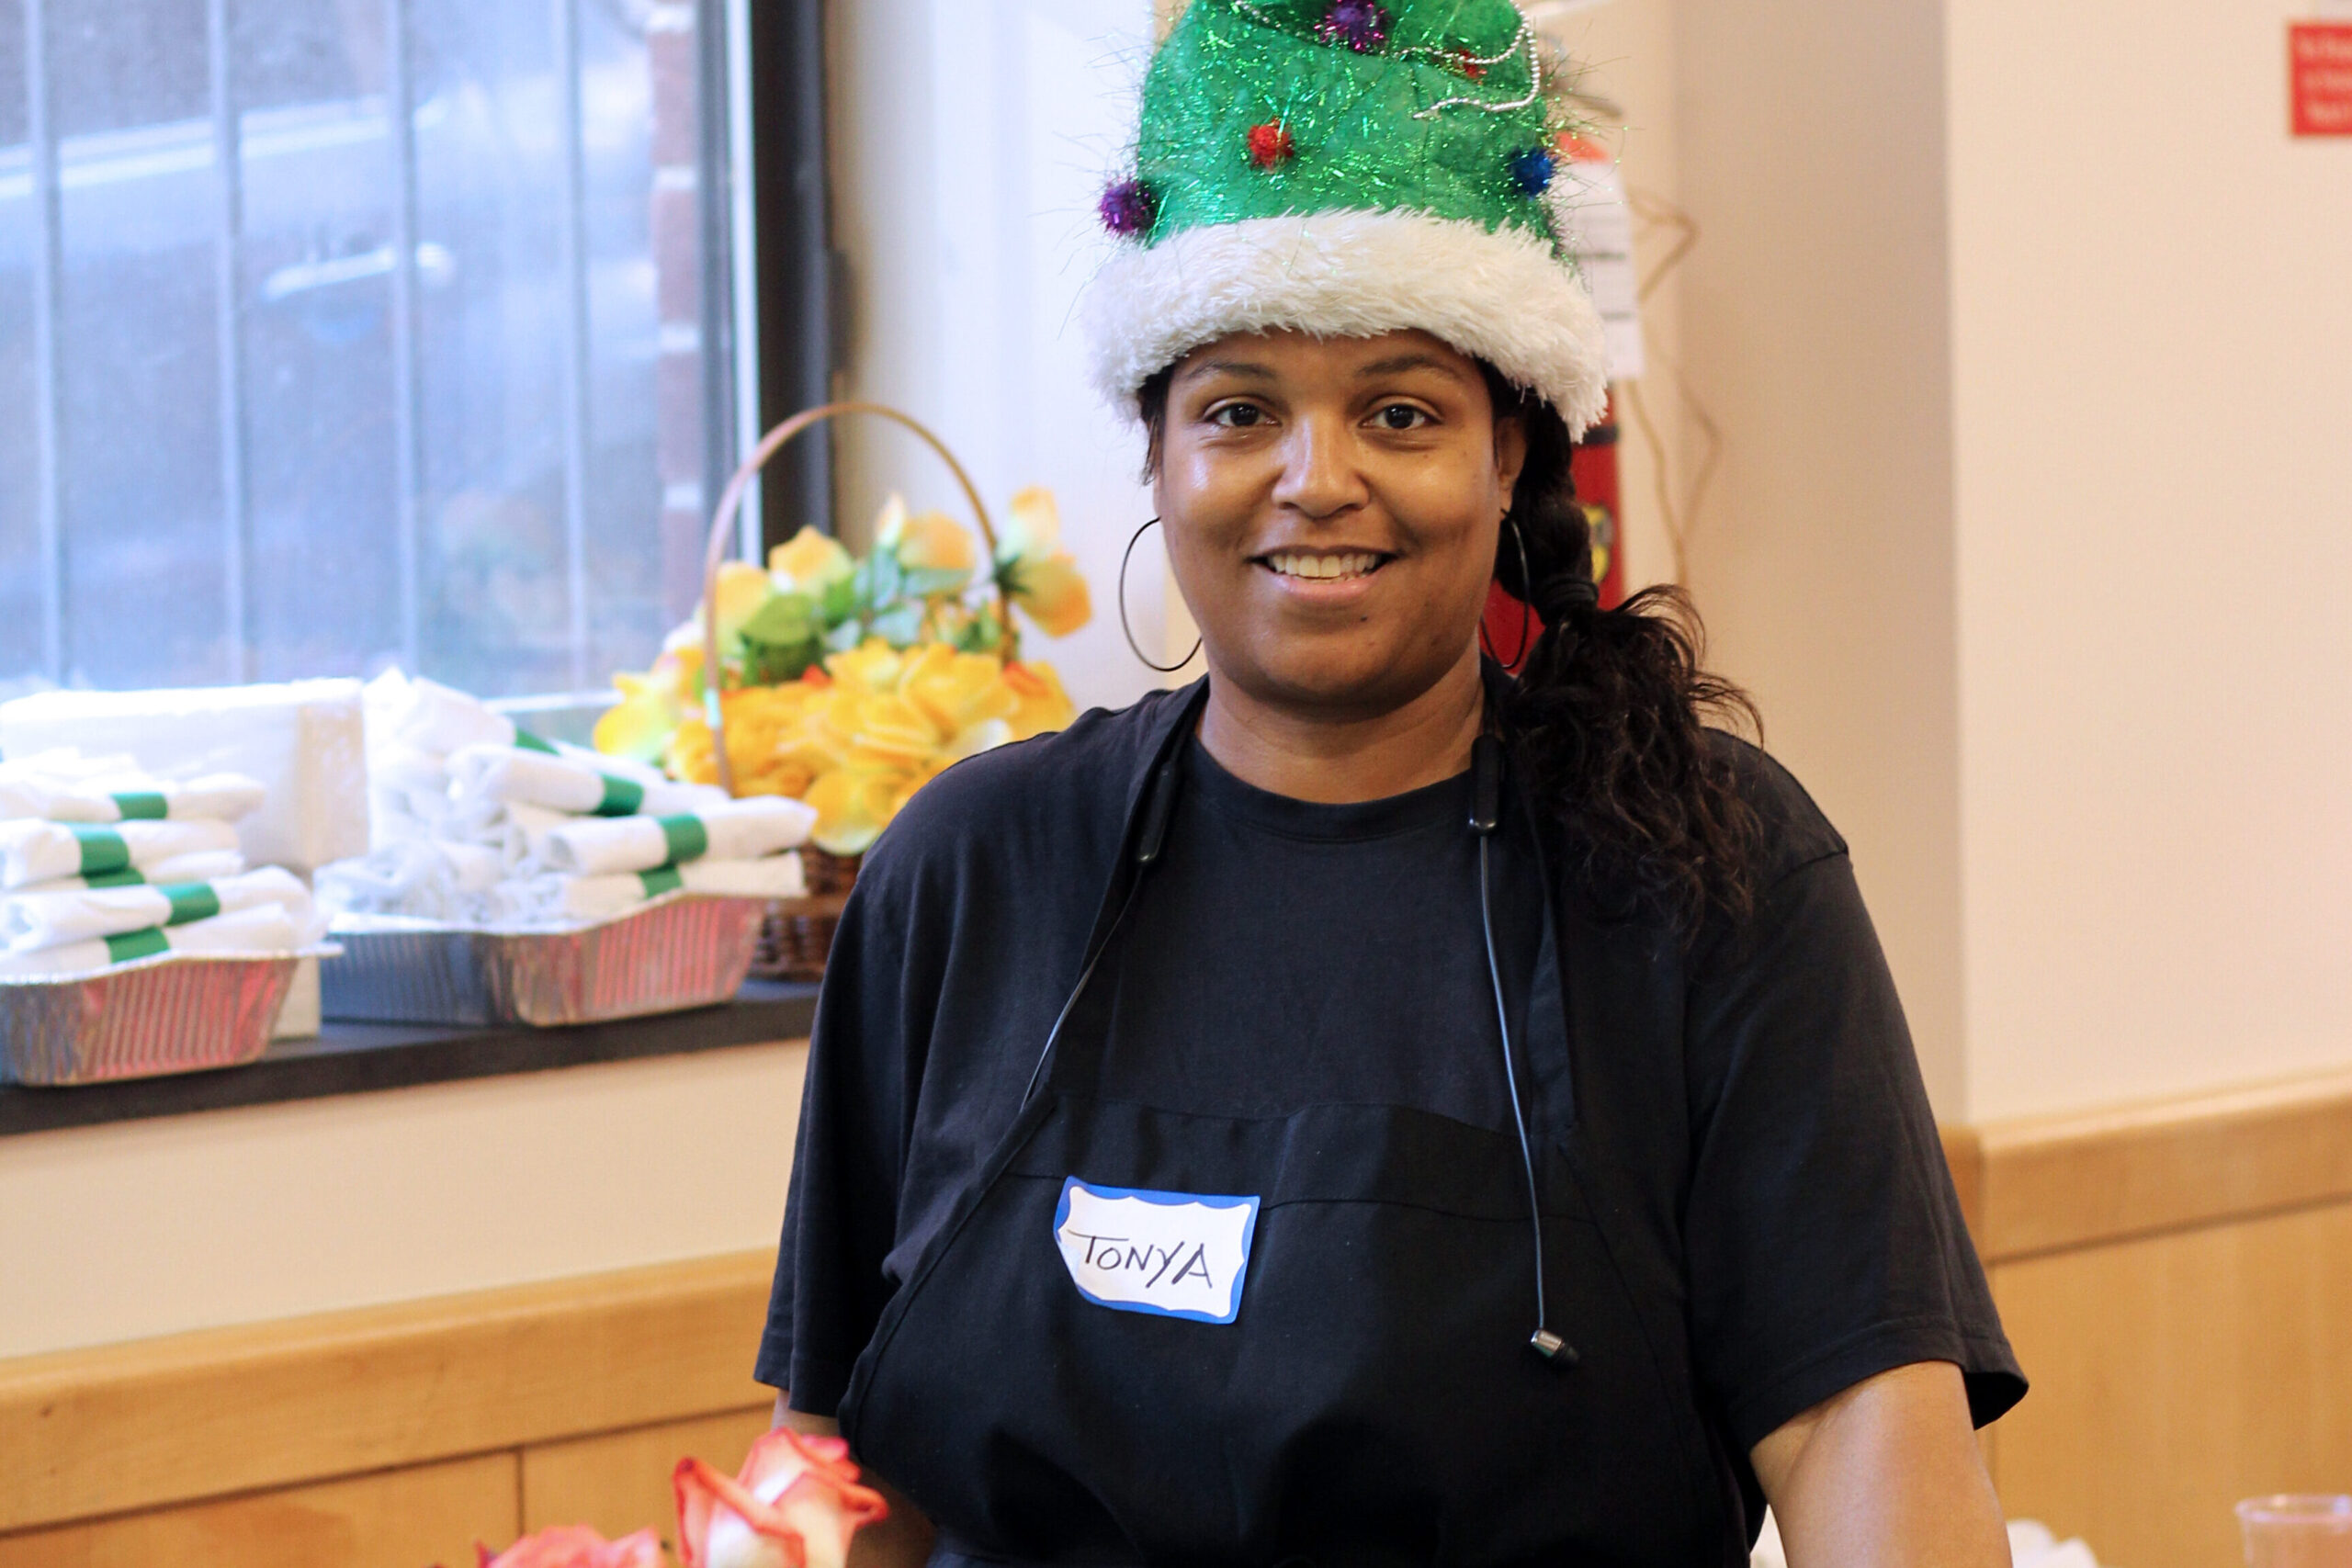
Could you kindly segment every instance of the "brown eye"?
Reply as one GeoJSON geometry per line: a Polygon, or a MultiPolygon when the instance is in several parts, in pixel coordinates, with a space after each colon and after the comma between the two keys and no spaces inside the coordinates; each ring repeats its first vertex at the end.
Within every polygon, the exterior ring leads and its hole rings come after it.
{"type": "Polygon", "coordinates": [[[1418,428],[1429,422],[1429,417],[1424,411],[1404,404],[1392,404],[1381,410],[1375,418],[1381,428],[1391,431],[1401,432],[1418,428]]]}
{"type": "Polygon", "coordinates": [[[1245,403],[1229,404],[1215,412],[1211,417],[1213,423],[1231,428],[1244,428],[1257,425],[1263,421],[1263,411],[1255,405],[1245,403]]]}

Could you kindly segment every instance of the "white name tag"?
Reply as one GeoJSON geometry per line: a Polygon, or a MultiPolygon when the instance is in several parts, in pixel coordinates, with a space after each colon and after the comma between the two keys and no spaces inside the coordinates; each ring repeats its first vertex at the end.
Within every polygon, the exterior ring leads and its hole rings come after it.
{"type": "Polygon", "coordinates": [[[1092,1186],[1071,1176],[1065,1183],[1055,1218],[1055,1236],[1073,1281],[1086,1299],[1107,1308],[1227,1325],[1237,1318],[1260,1201],[1257,1196],[1215,1196],[1092,1186]]]}

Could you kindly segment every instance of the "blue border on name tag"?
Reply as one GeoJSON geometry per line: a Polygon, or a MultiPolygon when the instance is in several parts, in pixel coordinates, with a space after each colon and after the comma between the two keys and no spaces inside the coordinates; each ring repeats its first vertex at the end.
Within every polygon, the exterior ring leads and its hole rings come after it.
{"type": "Polygon", "coordinates": [[[1159,1206],[1179,1207],[1195,1204],[1213,1209],[1247,1208],[1248,1213],[1240,1237],[1241,1262],[1235,1273],[1226,1310],[1221,1315],[1194,1311],[1164,1308],[1143,1303],[1110,1300],[1095,1295],[1071,1275],[1073,1284],[1086,1300],[1109,1309],[1218,1325],[1229,1325],[1237,1319],[1250,1258],[1261,1201],[1260,1196],[1204,1195],[1098,1185],[1068,1176],[1056,1209],[1051,1234],[1058,1254],[1060,1231],[1069,1216],[1071,1190],[1081,1190],[1101,1200],[1135,1199],[1159,1206]]]}

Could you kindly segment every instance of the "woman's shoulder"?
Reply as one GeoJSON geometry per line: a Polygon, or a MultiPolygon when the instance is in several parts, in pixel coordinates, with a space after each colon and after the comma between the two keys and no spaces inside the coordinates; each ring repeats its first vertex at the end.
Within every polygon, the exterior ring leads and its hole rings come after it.
{"type": "Polygon", "coordinates": [[[956,762],[913,795],[868,854],[867,868],[889,876],[947,868],[968,874],[990,863],[1018,867],[1029,878],[1068,874],[1115,854],[1133,797],[1172,716],[1169,704],[1182,699],[1182,693],[1154,692],[1122,710],[1089,709],[1067,729],[994,748],[956,762]]]}
{"type": "Polygon", "coordinates": [[[1704,731],[1713,759],[1724,770],[1735,792],[1755,815],[1758,829],[1757,873],[1758,886],[1764,886],[1813,862],[1848,853],[1848,844],[1801,783],[1781,762],[1758,745],[1728,731],[1711,729],[1704,731]]]}

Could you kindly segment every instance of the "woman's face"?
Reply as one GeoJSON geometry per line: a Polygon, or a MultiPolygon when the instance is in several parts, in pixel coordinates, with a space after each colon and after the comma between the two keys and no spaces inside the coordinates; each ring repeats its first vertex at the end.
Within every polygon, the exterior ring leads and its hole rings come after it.
{"type": "Polygon", "coordinates": [[[1498,421],[1478,364],[1428,333],[1410,330],[1366,339],[1321,339],[1288,331],[1225,337],[1181,360],[1170,381],[1155,491],[1174,573],[1200,627],[1212,671],[1261,704],[1370,715],[1402,707],[1476,654],[1476,631],[1525,445],[1516,420],[1498,421]]]}

